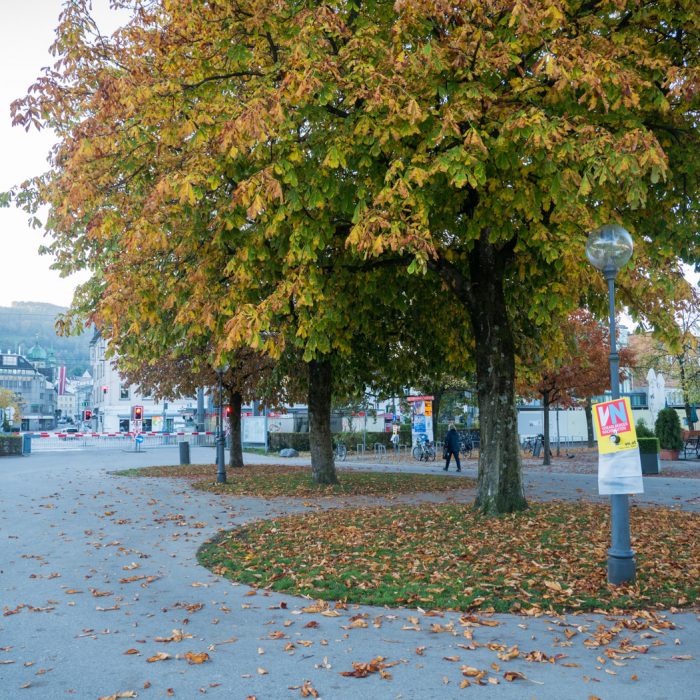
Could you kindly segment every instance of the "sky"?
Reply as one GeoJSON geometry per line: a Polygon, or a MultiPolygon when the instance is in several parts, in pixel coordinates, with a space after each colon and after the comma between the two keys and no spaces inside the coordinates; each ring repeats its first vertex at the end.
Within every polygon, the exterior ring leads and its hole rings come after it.
{"type": "MultiPolygon", "coordinates": [[[[47,157],[54,138],[50,132],[31,130],[27,133],[22,127],[11,127],[10,105],[12,101],[25,95],[28,87],[34,83],[43,67],[51,65],[54,60],[48,50],[54,39],[54,33],[64,0],[3,0],[3,13],[0,25],[0,65],[2,69],[0,80],[0,191],[6,191],[30,177],[44,172],[48,168],[47,157]]],[[[39,245],[48,243],[41,230],[30,229],[25,212],[14,208],[0,208],[0,306],[10,306],[13,301],[39,301],[65,306],[70,304],[75,286],[88,278],[87,272],[62,279],[58,272],[50,269],[51,256],[38,254],[39,245]]],[[[99,18],[101,26],[110,27],[110,14],[106,0],[93,0],[95,16],[99,18]]]]}

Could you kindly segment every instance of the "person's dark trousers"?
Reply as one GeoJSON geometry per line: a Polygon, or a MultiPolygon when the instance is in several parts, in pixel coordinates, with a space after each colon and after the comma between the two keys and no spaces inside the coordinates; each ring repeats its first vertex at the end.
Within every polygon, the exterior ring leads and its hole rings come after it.
{"type": "Polygon", "coordinates": [[[457,467],[457,471],[461,471],[461,465],[459,456],[458,452],[448,451],[445,466],[443,470],[448,471],[452,455],[454,455],[457,467]]]}

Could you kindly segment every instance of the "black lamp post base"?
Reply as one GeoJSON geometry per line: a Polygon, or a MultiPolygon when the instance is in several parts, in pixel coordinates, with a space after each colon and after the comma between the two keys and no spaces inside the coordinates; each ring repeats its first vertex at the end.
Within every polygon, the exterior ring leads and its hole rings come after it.
{"type": "Polygon", "coordinates": [[[225,455],[224,440],[218,439],[216,448],[217,460],[217,483],[227,483],[225,467],[225,455]]]}

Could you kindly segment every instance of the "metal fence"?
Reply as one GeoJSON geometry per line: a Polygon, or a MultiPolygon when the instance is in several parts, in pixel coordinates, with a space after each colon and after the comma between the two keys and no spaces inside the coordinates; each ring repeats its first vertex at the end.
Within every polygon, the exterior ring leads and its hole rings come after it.
{"type": "Polygon", "coordinates": [[[64,434],[40,433],[24,433],[24,440],[30,439],[30,452],[83,450],[87,449],[120,449],[134,451],[150,449],[177,445],[181,442],[188,442],[192,447],[203,446],[215,446],[215,434],[210,432],[198,433],[143,433],[138,436],[141,440],[137,443],[135,434],[129,433],[102,434],[96,433],[68,433],[64,434]]]}

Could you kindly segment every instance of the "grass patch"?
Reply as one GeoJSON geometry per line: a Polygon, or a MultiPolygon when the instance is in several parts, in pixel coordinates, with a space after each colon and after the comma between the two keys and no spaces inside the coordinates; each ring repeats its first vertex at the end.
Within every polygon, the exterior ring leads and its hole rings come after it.
{"type": "Polygon", "coordinates": [[[305,498],[327,496],[374,496],[385,497],[422,492],[449,491],[476,487],[474,479],[450,477],[441,474],[381,473],[338,469],[339,485],[318,485],[312,481],[310,467],[282,465],[256,465],[227,470],[227,484],[219,484],[213,481],[216,477],[216,465],[184,465],[135,468],[114,473],[123,476],[171,477],[184,478],[196,481],[194,488],[211,492],[241,496],[255,496],[264,498],[287,497],[305,498]]]}
{"type": "Polygon", "coordinates": [[[440,609],[538,612],[542,610],[617,610],[696,605],[700,594],[700,514],[657,508],[632,508],[631,526],[637,563],[637,582],[632,586],[611,586],[606,582],[607,550],[609,543],[609,507],[590,504],[549,503],[536,505],[525,512],[488,520],[463,505],[422,505],[418,507],[344,509],[262,521],[217,537],[198,551],[199,562],[215,573],[251,585],[324,599],[366,604],[440,609]]]}

